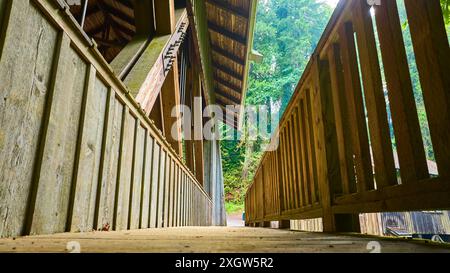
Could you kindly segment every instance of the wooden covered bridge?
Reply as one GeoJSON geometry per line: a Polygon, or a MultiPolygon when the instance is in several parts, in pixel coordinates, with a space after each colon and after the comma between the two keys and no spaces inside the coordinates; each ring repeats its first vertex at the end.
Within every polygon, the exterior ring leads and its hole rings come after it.
{"type": "MultiPolygon", "coordinates": [[[[203,128],[217,128],[220,122],[240,130],[244,118],[242,113],[250,63],[253,58],[252,44],[257,0],[0,0],[0,238],[0,251],[68,251],[68,242],[78,241],[81,251],[104,252],[266,252],[323,252],[334,251],[369,252],[368,243],[375,239],[341,234],[302,233],[278,229],[260,229],[276,221],[281,228],[289,228],[289,220],[322,218],[324,232],[359,232],[358,214],[371,212],[450,209],[450,51],[439,0],[404,0],[422,88],[439,175],[431,178],[427,166],[412,88],[396,1],[382,0],[372,16],[366,0],[341,1],[333,15],[273,139],[274,152],[267,152],[246,197],[246,228],[226,228],[224,207],[220,141],[204,139],[203,128]],[[400,166],[400,180],[397,174],[389,129],[382,73],[386,80],[400,166]],[[233,106],[238,110],[219,117],[208,111],[210,105],[233,106]],[[188,118],[182,104],[192,109],[192,118],[188,118]]],[[[378,238],[384,251],[447,251],[442,248],[378,238]]]]}

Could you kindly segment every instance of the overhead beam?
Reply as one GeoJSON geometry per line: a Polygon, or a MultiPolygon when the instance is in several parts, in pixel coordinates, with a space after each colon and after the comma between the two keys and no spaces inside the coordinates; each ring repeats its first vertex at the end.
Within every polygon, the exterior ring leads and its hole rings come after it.
{"type": "Polygon", "coordinates": [[[229,89],[234,91],[239,94],[241,94],[241,88],[230,83],[226,81],[221,78],[216,77],[215,80],[217,83],[229,89]]]}
{"type": "Polygon", "coordinates": [[[212,66],[213,64],[213,67],[222,72],[237,80],[242,82],[242,75],[241,75],[230,69],[224,66],[217,63],[218,62],[213,61],[212,66]]]}
{"type": "Polygon", "coordinates": [[[226,2],[217,0],[206,0],[206,2],[220,9],[233,15],[242,18],[240,19],[248,20],[249,16],[249,13],[244,10],[231,5],[227,5],[226,2]]]}
{"type": "Polygon", "coordinates": [[[233,96],[222,91],[218,89],[215,90],[216,95],[218,95],[231,101],[236,104],[240,104],[241,102],[241,100],[233,96]]]}
{"type": "Polygon", "coordinates": [[[241,37],[241,36],[228,30],[224,29],[224,27],[223,26],[219,26],[213,22],[209,20],[208,21],[208,26],[210,30],[219,34],[225,37],[243,45],[244,46],[246,46],[247,42],[247,40],[245,37],[241,37]]]}
{"type": "Polygon", "coordinates": [[[232,61],[233,62],[238,64],[242,66],[245,66],[246,63],[244,59],[242,59],[227,51],[215,45],[212,45],[211,50],[212,48],[212,51],[232,61]]]}
{"type": "Polygon", "coordinates": [[[134,18],[125,13],[120,10],[116,9],[105,2],[103,1],[101,1],[101,9],[115,17],[116,17],[130,24],[130,25],[134,25],[135,24],[134,20],[135,22],[134,18]]]}

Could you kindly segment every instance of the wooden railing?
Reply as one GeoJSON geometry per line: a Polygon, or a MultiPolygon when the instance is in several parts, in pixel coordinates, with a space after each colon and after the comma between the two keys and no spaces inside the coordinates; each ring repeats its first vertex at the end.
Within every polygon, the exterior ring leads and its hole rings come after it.
{"type": "Polygon", "coordinates": [[[82,31],[62,1],[35,0],[31,1],[10,1],[0,1],[0,24],[0,46],[0,237],[5,237],[29,234],[44,234],[69,231],[118,230],[158,227],[211,225],[212,201],[194,177],[129,93],[128,89],[115,75],[94,44],[82,31]]]}
{"type": "Polygon", "coordinates": [[[349,0],[340,2],[297,88],[292,100],[281,121],[273,141],[280,144],[276,151],[266,153],[246,196],[246,223],[251,224],[272,221],[295,219],[323,218],[324,231],[358,231],[358,213],[442,209],[450,209],[450,51],[439,0],[404,0],[410,30],[439,176],[431,178],[429,174],[415,102],[408,63],[396,1],[381,0],[381,5],[374,6],[374,20],[366,0],[349,0]],[[375,32],[378,36],[396,142],[396,153],[391,140],[382,76],[375,32]],[[397,176],[394,154],[398,155],[400,180],[397,176]]]}

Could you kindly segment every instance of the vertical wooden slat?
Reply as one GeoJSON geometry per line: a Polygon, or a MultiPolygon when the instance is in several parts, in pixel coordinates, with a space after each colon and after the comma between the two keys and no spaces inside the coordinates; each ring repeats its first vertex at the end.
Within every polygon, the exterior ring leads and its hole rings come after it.
{"type": "Polygon", "coordinates": [[[374,188],[372,165],[368,138],[368,134],[361,87],[356,50],[353,26],[351,22],[346,22],[340,30],[340,41],[342,52],[342,60],[344,72],[345,87],[349,111],[350,124],[350,131],[352,135],[353,150],[355,157],[355,168],[357,176],[357,184],[358,192],[363,192],[374,188]]]}
{"type": "Polygon", "coordinates": [[[1,137],[0,152],[0,237],[6,237],[22,235],[26,233],[26,219],[32,212],[32,204],[30,207],[30,193],[34,191],[34,169],[37,154],[41,153],[40,148],[43,142],[42,132],[45,128],[44,120],[49,113],[49,104],[51,99],[52,85],[59,66],[61,53],[59,49],[62,35],[54,27],[51,23],[44,20],[38,10],[24,1],[12,1],[2,0],[3,17],[0,23],[0,95],[3,101],[0,106],[0,133],[1,137]]]}
{"type": "Polygon", "coordinates": [[[290,117],[288,123],[287,121],[286,132],[287,132],[286,137],[286,146],[287,150],[286,151],[288,165],[287,163],[288,177],[288,195],[289,197],[288,202],[288,206],[291,210],[295,208],[297,203],[296,200],[295,192],[294,188],[295,174],[296,171],[294,167],[293,153],[292,136],[292,129],[291,127],[292,125],[290,117]]]}
{"type": "Polygon", "coordinates": [[[164,214],[165,210],[164,209],[165,189],[167,177],[167,173],[168,169],[167,167],[169,159],[168,156],[167,152],[162,148],[161,149],[161,156],[160,171],[158,185],[157,218],[157,228],[161,228],[164,227],[164,214]]]}
{"type": "Polygon", "coordinates": [[[306,144],[304,136],[305,132],[304,124],[303,119],[304,118],[301,109],[303,102],[304,101],[299,99],[298,104],[296,110],[296,121],[298,134],[297,139],[297,146],[299,146],[299,154],[301,159],[301,163],[300,167],[302,171],[302,177],[301,175],[302,185],[302,190],[304,198],[304,206],[311,205],[311,193],[310,182],[307,169],[308,159],[306,151],[306,144]]]}
{"type": "Polygon", "coordinates": [[[335,43],[330,47],[328,54],[330,65],[330,69],[332,88],[332,95],[336,126],[338,146],[340,169],[341,169],[342,185],[343,193],[346,194],[356,192],[356,185],[353,161],[353,154],[350,128],[347,103],[343,69],[341,61],[340,48],[339,44],[335,43]]]}
{"type": "Polygon", "coordinates": [[[132,180],[130,190],[130,199],[129,218],[128,229],[138,229],[139,227],[141,209],[141,205],[143,174],[144,163],[145,149],[145,143],[146,133],[139,120],[136,120],[135,135],[134,151],[132,173],[132,180]]]}
{"type": "Polygon", "coordinates": [[[157,171],[153,169],[153,158],[154,152],[153,139],[150,135],[146,130],[145,135],[144,156],[145,154],[144,160],[144,164],[142,184],[141,208],[140,219],[140,228],[144,229],[149,228],[150,214],[151,201],[152,181],[153,172],[157,171]]]}
{"type": "Polygon", "coordinates": [[[364,91],[368,116],[368,122],[370,130],[371,142],[377,188],[382,188],[391,185],[397,184],[397,181],[390,134],[387,116],[386,104],[382,82],[380,65],[378,57],[373,25],[370,10],[370,6],[364,1],[355,1],[354,11],[355,10],[354,20],[357,36],[358,45],[363,81],[364,91]]]}
{"type": "Polygon", "coordinates": [[[82,96],[85,84],[86,71],[87,67],[70,45],[70,38],[63,32],[56,73],[53,82],[53,88],[48,120],[46,119],[45,140],[42,144],[42,153],[38,172],[35,176],[37,189],[33,213],[33,218],[30,234],[40,234],[60,232],[66,231],[67,219],[71,188],[73,180],[76,149],[78,141],[79,125],[81,114],[82,96]],[[73,71],[68,75],[66,71],[73,71]]]}
{"type": "Polygon", "coordinates": [[[83,232],[92,230],[94,226],[95,209],[99,176],[99,172],[102,156],[102,146],[105,135],[104,130],[108,130],[104,120],[107,119],[109,108],[109,102],[112,91],[101,88],[96,88],[96,70],[92,65],[88,68],[85,92],[85,98],[83,102],[82,116],[80,126],[80,146],[76,148],[78,150],[75,167],[76,175],[72,187],[72,192],[68,226],[72,232],[83,232]]]}
{"type": "Polygon", "coordinates": [[[307,189],[305,186],[305,181],[303,178],[303,174],[302,165],[303,159],[301,156],[301,152],[299,132],[298,115],[298,106],[293,110],[291,127],[292,129],[292,145],[294,156],[293,158],[295,162],[294,167],[296,171],[295,188],[294,186],[295,192],[295,196],[297,196],[297,204],[296,209],[304,206],[307,204],[305,190],[307,189]]]}
{"type": "Polygon", "coordinates": [[[134,147],[134,140],[136,119],[131,115],[128,107],[125,107],[124,115],[124,119],[122,131],[122,135],[119,172],[118,178],[117,195],[115,209],[115,215],[116,219],[114,227],[115,230],[122,230],[127,229],[128,225],[129,214],[130,196],[132,168],[134,147]]]}
{"type": "Polygon", "coordinates": [[[116,192],[116,187],[118,179],[120,151],[121,143],[122,124],[123,120],[124,106],[115,96],[115,92],[111,91],[108,114],[109,113],[107,125],[105,132],[105,145],[102,156],[100,172],[101,177],[99,181],[99,187],[97,191],[97,202],[96,223],[95,227],[97,230],[113,226],[114,218],[114,211],[116,192]]]}
{"type": "Polygon", "coordinates": [[[310,158],[308,166],[308,170],[310,178],[311,184],[310,182],[312,197],[312,203],[315,204],[318,200],[318,181],[316,159],[315,143],[313,127],[313,118],[312,113],[310,89],[305,89],[305,97],[303,101],[305,106],[302,114],[305,116],[306,140],[306,146],[308,154],[310,158]]]}
{"type": "Polygon", "coordinates": [[[174,203],[175,193],[176,187],[175,189],[176,169],[176,163],[174,159],[172,162],[170,173],[171,171],[171,177],[169,182],[169,186],[168,215],[168,227],[173,227],[174,203]]]}
{"type": "Polygon", "coordinates": [[[280,153],[281,162],[280,169],[281,167],[282,176],[280,182],[281,189],[282,195],[282,211],[288,210],[289,209],[288,205],[287,182],[287,168],[286,153],[285,144],[286,146],[285,135],[285,127],[280,129],[280,146],[281,144],[280,153]]]}
{"type": "Polygon", "coordinates": [[[155,141],[154,145],[152,169],[151,192],[151,203],[150,207],[149,226],[151,228],[156,228],[157,226],[158,208],[159,210],[158,203],[158,190],[161,173],[161,169],[160,165],[162,164],[161,159],[162,158],[160,145],[155,141]]]}
{"type": "Polygon", "coordinates": [[[402,184],[412,181],[416,181],[428,178],[429,175],[416,107],[405,47],[402,37],[402,30],[396,1],[382,0],[381,5],[375,5],[376,17],[376,21],[379,39],[384,66],[384,70],[387,84],[394,129],[396,138],[397,150],[399,160],[402,184]]]}
{"type": "Polygon", "coordinates": [[[450,93],[450,51],[448,39],[446,33],[440,2],[437,0],[405,0],[405,3],[414,50],[428,118],[431,138],[433,143],[434,152],[440,177],[450,178],[450,93]]]}
{"type": "Polygon", "coordinates": [[[320,198],[323,211],[323,215],[324,231],[336,231],[334,216],[331,207],[333,195],[335,191],[339,191],[340,181],[340,173],[337,152],[337,141],[334,123],[334,116],[331,98],[331,89],[329,75],[329,65],[327,61],[322,61],[319,57],[315,57],[312,75],[313,84],[314,86],[311,98],[311,103],[314,109],[313,114],[313,124],[315,143],[315,147],[317,158],[317,166],[319,186],[320,198]]]}

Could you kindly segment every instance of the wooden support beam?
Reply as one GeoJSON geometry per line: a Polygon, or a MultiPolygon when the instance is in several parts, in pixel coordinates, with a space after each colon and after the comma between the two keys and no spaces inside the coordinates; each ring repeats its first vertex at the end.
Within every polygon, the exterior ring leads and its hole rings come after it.
{"type": "Polygon", "coordinates": [[[241,75],[230,69],[218,63],[213,61],[213,67],[222,72],[239,81],[242,82],[242,75],[241,75]]]}
{"type": "Polygon", "coordinates": [[[222,10],[240,18],[246,20],[248,20],[249,16],[249,12],[247,12],[244,10],[234,6],[227,4],[226,3],[226,2],[218,0],[206,0],[206,3],[208,3],[222,10]]]}
{"type": "Polygon", "coordinates": [[[156,34],[161,35],[165,35],[172,34],[175,30],[176,23],[175,20],[174,0],[154,0],[154,6],[156,34]]]}
{"type": "Polygon", "coordinates": [[[106,2],[104,1],[100,1],[100,5],[102,10],[107,13],[124,21],[131,25],[134,25],[135,23],[135,19],[122,11],[111,6],[106,2]]]}
{"type": "Polygon", "coordinates": [[[215,94],[216,92],[216,96],[220,96],[220,98],[218,99],[224,98],[230,101],[234,104],[239,104],[241,103],[240,99],[237,98],[220,90],[216,89],[215,94]]]}
{"type": "Polygon", "coordinates": [[[204,171],[203,134],[203,115],[202,94],[202,90],[201,79],[197,69],[195,69],[195,80],[193,93],[195,98],[193,110],[194,128],[194,144],[195,166],[195,175],[199,183],[204,187],[204,171]]]}
{"type": "Polygon", "coordinates": [[[233,91],[237,94],[241,95],[241,87],[237,86],[234,85],[229,82],[222,79],[223,78],[215,77],[215,79],[216,83],[221,85],[233,91]]]}
{"type": "Polygon", "coordinates": [[[214,45],[211,46],[212,51],[242,66],[244,66],[246,65],[246,61],[223,49],[218,46],[214,45]]]}
{"type": "Polygon", "coordinates": [[[162,87],[161,92],[162,103],[163,107],[162,109],[164,121],[165,128],[164,134],[169,143],[178,155],[181,157],[183,149],[182,143],[181,122],[180,123],[181,118],[179,102],[180,102],[180,93],[178,73],[178,66],[176,58],[174,64],[168,74],[162,87]],[[178,116],[174,117],[172,116],[173,111],[174,109],[178,116]]]}
{"type": "Polygon", "coordinates": [[[154,121],[156,127],[163,133],[165,130],[163,112],[163,107],[161,97],[161,95],[158,95],[155,103],[149,115],[150,119],[154,121]]]}
{"type": "Polygon", "coordinates": [[[244,46],[246,46],[247,42],[247,38],[239,36],[239,35],[230,31],[226,29],[222,26],[219,26],[213,22],[208,20],[208,26],[210,30],[220,35],[236,42],[244,46]]]}

